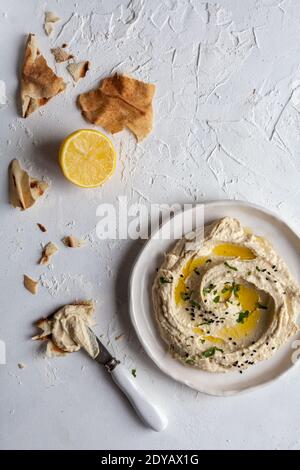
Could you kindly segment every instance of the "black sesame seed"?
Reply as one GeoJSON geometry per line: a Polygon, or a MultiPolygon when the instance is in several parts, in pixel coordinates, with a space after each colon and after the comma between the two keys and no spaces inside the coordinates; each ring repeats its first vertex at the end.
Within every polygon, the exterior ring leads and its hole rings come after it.
{"type": "Polygon", "coordinates": [[[273,350],[276,348],[274,347],[270,348],[273,350]]]}
{"type": "Polygon", "coordinates": [[[244,372],[241,370],[238,372],[241,374],[244,372]]]}

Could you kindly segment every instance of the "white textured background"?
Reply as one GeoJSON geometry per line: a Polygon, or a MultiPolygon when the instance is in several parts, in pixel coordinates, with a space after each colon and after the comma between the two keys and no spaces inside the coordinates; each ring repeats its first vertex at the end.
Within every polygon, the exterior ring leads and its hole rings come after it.
{"type": "Polygon", "coordinates": [[[282,215],[299,231],[300,179],[300,2],[290,0],[226,0],[202,2],[198,0],[64,1],[0,0],[0,79],[6,82],[8,104],[0,109],[1,203],[1,305],[0,338],[7,344],[7,366],[0,365],[0,448],[114,449],[123,448],[198,448],[300,448],[300,381],[295,375],[260,391],[233,398],[215,398],[198,394],[164,376],[145,355],[129,323],[126,290],[131,263],[141,247],[140,241],[100,241],[95,236],[96,208],[101,201],[117,204],[119,195],[127,195],[132,202],[200,202],[208,199],[237,198],[264,205],[282,215]],[[116,71],[131,73],[136,77],[157,84],[155,103],[155,129],[149,138],[138,145],[127,131],[112,138],[118,150],[117,172],[101,189],[83,190],[64,181],[57,164],[57,148],[62,138],[75,129],[87,126],[75,105],[77,95],[96,86],[100,79],[116,71]],[[33,321],[75,298],[94,298],[97,302],[97,331],[129,368],[137,368],[137,379],[150,389],[169,417],[169,428],[162,434],[156,434],[144,428],[104,371],[81,353],[62,359],[46,360],[36,344],[30,341],[33,321]],[[91,72],[73,88],[64,64],[56,64],[57,73],[70,82],[67,91],[26,120],[20,119],[16,105],[17,75],[23,53],[25,34],[35,32],[42,51],[50,64],[55,66],[49,48],[66,42],[79,60],[91,60],[91,72]],[[24,214],[7,204],[7,166],[12,158],[18,158],[34,175],[46,177],[52,185],[46,199],[24,214]],[[86,238],[88,247],[71,251],[61,246],[49,269],[37,265],[41,244],[49,240],[59,243],[60,237],[70,233],[86,238]],[[43,31],[44,10],[53,10],[62,18],[50,40],[43,31]],[[32,296],[22,287],[23,273],[42,278],[38,296],[32,296]],[[42,234],[36,226],[37,221],[48,226],[48,233],[42,234]],[[27,369],[18,370],[18,362],[27,363],[27,369]],[[125,334],[123,340],[114,341],[115,335],[125,334]]]}

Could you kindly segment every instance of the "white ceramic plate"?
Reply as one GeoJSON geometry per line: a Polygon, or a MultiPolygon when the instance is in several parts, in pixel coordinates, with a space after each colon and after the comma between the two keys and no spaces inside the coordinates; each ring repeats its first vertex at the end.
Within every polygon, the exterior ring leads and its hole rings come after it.
{"type": "MultiPolygon", "coordinates": [[[[278,378],[292,368],[293,343],[300,338],[300,334],[294,337],[269,360],[260,362],[245,371],[242,375],[237,371],[226,373],[210,373],[182,364],[173,358],[167,351],[165,343],[161,339],[157,329],[153,312],[151,294],[152,283],[156,273],[156,268],[160,266],[165,252],[174,244],[174,240],[165,240],[151,237],[145,245],[133,268],[130,283],[130,311],[131,319],[141,343],[148,354],[160,369],[174,379],[198,391],[217,396],[232,395],[264,385],[278,378]]],[[[223,201],[208,202],[204,206],[204,223],[206,224],[226,216],[234,217],[240,220],[242,224],[252,229],[254,233],[267,238],[278,252],[285,260],[296,280],[300,283],[300,239],[288,225],[273,213],[258,206],[240,201],[223,201]]],[[[181,214],[176,214],[172,221],[175,225],[182,222],[181,214]]],[[[167,222],[157,230],[161,231],[163,226],[171,222],[167,222]]]]}

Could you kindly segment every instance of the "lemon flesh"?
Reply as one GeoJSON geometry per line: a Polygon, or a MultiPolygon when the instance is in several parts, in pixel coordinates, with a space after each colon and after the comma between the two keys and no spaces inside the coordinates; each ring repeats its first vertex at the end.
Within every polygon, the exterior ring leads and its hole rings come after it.
{"type": "Polygon", "coordinates": [[[62,143],[59,153],[59,162],[64,175],[71,182],[81,187],[91,188],[96,187],[101,185],[114,173],[116,165],[116,153],[112,142],[103,134],[97,130],[87,129],[83,129],[75,132],[68,136],[62,143]]]}

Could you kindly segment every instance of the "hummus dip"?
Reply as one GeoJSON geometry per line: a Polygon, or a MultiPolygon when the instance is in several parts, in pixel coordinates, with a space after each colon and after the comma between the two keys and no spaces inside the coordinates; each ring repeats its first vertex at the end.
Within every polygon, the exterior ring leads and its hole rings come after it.
{"type": "Polygon", "coordinates": [[[42,332],[31,339],[37,340],[47,340],[47,344],[46,353],[48,357],[59,356],[63,356],[69,353],[77,351],[82,348],[94,359],[99,353],[99,348],[93,334],[90,334],[89,328],[92,323],[92,318],[94,311],[94,305],[92,301],[78,301],[64,306],[47,318],[39,320],[36,325],[42,332]]]}
{"type": "Polygon", "coordinates": [[[242,371],[258,361],[270,358],[299,329],[295,321],[300,310],[300,288],[292,277],[286,265],[268,241],[252,233],[249,229],[242,226],[238,220],[226,217],[204,228],[204,233],[200,241],[192,243],[188,238],[181,239],[167,255],[156,276],[153,287],[153,297],[154,309],[160,332],[174,357],[184,363],[210,372],[225,372],[236,370],[242,371]]]}

